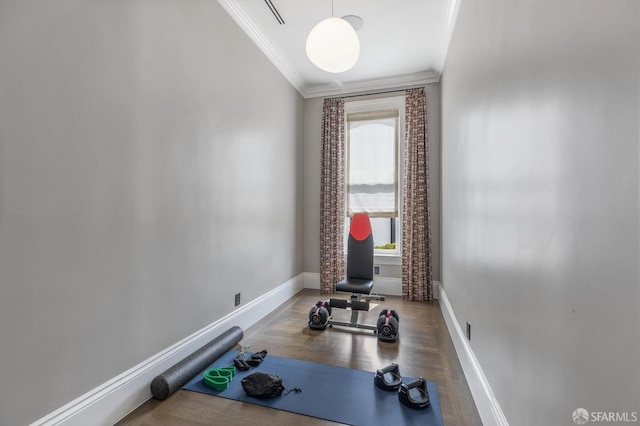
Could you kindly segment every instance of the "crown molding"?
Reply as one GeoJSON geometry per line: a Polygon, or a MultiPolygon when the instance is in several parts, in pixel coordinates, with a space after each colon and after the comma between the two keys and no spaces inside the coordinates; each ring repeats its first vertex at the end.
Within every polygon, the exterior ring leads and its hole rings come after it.
{"type": "Polygon", "coordinates": [[[447,56],[454,30],[462,0],[448,0],[447,5],[444,9],[443,18],[444,24],[441,29],[438,40],[438,51],[436,65],[436,71],[440,74],[442,74],[446,61],[447,56]]]}
{"type": "Polygon", "coordinates": [[[462,0],[448,0],[443,14],[444,24],[438,40],[439,45],[436,69],[409,75],[340,84],[310,85],[306,83],[300,74],[286,57],[270,42],[266,36],[252,21],[249,15],[238,4],[235,0],[219,0],[217,1],[290,83],[305,99],[321,97],[349,95],[389,90],[398,90],[425,85],[425,84],[439,82],[444,66],[460,6],[462,0]]]}
{"type": "Polygon", "coordinates": [[[250,38],[293,86],[304,96],[304,80],[289,61],[273,46],[265,35],[258,27],[254,25],[248,14],[233,0],[218,0],[218,2],[240,27],[250,38]]]}
{"type": "Polygon", "coordinates": [[[392,90],[401,90],[425,85],[425,84],[438,82],[440,78],[440,74],[434,71],[427,71],[408,75],[379,79],[340,84],[330,84],[314,86],[305,88],[305,92],[301,94],[306,98],[326,97],[333,96],[353,95],[392,90]]]}

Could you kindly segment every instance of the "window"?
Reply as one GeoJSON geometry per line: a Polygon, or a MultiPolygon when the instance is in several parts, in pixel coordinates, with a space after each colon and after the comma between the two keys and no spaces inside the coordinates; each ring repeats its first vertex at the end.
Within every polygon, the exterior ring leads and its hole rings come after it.
{"type": "Polygon", "coordinates": [[[365,212],[370,215],[376,254],[399,254],[400,214],[401,190],[400,143],[402,139],[404,97],[396,97],[383,99],[347,102],[345,106],[346,118],[346,214],[345,239],[348,232],[349,219],[354,213],[365,212]]]}

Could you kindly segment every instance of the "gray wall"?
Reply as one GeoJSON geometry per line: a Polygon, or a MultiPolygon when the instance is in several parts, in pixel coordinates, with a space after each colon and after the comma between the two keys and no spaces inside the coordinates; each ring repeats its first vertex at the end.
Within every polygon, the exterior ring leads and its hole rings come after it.
{"type": "MultiPolygon", "coordinates": [[[[305,100],[304,125],[304,194],[303,198],[304,208],[304,262],[303,267],[306,272],[320,273],[319,237],[320,221],[320,171],[322,108],[324,97],[305,100]]],[[[431,210],[431,219],[433,250],[433,280],[440,280],[440,127],[440,83],[432,83],[425,86],[427,101],[427,120],[429,149],[431,210]]],[[[393,265],[380,265],[380,277],[401,278],[401,267],[393,265]]]]}
{"type": "Polygon", "coordinates": [[[14,426],[36,420],[234,310],[233,295],[240,291],[245,303],[302,273],[302,210],[301,205],[303,100],[215,1],[48,1],[10,0],[0,2],[0,424],[14,426]]]}
{"type": "Polygon", "coordinates": [[[640,41],[640,4],[635,0],[605,2],[598,0],[463,1],[442,80],[442,224],[443,258],[442,283],[460,323],[471,322],[473,331],[471,345],[509,422],[516,425],[551,425],[572,424],[571,415],[579,406],[590,411],[640,412],[640,369],[639,193],[640,41]]]}

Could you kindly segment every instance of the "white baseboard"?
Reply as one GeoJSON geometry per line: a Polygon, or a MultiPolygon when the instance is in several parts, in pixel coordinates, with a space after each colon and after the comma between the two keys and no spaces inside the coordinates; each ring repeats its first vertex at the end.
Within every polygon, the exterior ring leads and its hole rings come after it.
{"type": "Polygon", "coordinates": [[[150,385],[152,379],[201,347],[232,326],[238,326],[245,330],[257,322],[303,289],[305,281],[304,274],[301,274],[265,294],[240,307],[224,317],[191,335],[179,342],[146,360],[127,371],[85,394],[32,424],[32,426],[45,426],[62,425],[66,426],[105,425],[112,425],[151,398],[150,385]]]}
{"type": "Polygon", "coordinates": [[[432,283],[433,289],[432,287],[433,297],[435,299],[440,299],[440,293],[441,283],[438,281],[433,281],[432,283]]]}
{"type": "Polygon", "coordinates": [[[315,273],[305,272],[301,275],[303,275],[304,284],[304,288],[315,289],[321,290],[320,289],[320,273],[315,273]]]}
{"type": "MultiPolygon", "coordinates": [[[[378,277],[374,277],[374,285],[375,293],[384,295],[395,296],[402,296],[402,282],[401,278],[378,277]]],[[[302,274],[304,278],[304,288],[320,289],[320,273],[307,273],[302,274]]],[[[440,281],[433,281],[433,294],[435,299],[439,298],[440,281]]]]}
{"type": "MultiPolygon", "coordinates": [[[[35,422],[30,426],[59,426],[112,425],[151,398],[150,385],[152,379],[201,347],[230,327],[237,326],[245,330],[273,311],[278,306],[288,300],[304,288],[320,289],[320,273],[302,273],[258,298],[242,306],[215,322],[189,336],[83,395],[35,422]]],[[[378,277],[375,281],[376,290],[379,294],[402,296],[401,279],[378,277]]],[[[434,297],[439,298],[440,283],[434,280],[434,297]]]]}
{"type": "Polygon", "coordinates": [[[440,303],[444,318],[455,347],[458,356],[482,422],[486,426],[508,426],[508,423],[487,379],[454,313],[446,294],[445,289],[440,287],[440,303]]]}

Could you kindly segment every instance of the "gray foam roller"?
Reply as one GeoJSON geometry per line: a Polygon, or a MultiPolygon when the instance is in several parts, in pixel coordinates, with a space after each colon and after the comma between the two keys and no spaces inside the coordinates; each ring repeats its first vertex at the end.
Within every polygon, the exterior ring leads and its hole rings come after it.
{"type": "Polygon", "coordinates": [[[217,359],[233,348],[233,347],[243,339],[243,331],[240,327],[234,326],[211,341],[152,380],[151,385],[151,392],[154,398],[161,400],[165,399],[210,365],[217,359]]]}

